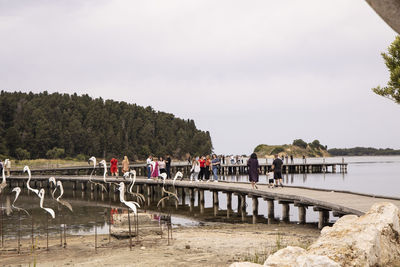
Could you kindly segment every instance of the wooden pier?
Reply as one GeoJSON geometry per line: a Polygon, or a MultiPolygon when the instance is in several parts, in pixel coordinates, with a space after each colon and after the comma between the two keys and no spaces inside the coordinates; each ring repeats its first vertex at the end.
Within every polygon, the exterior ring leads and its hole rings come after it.
{"type": "MultiPolygon", "coordinates": [[[[241,217],[244,222],[246,215],[246,199],[251,198],[253,223],[262,222],[258,215],[259,203],[259,199],[265,200],[267,206],[268,214],[267,222],[272,223],[276,222],[275,213],[275,205],[281,205],[282,217],[279,219],[287,223],[290,219],[290,208],[295,206],[298,210],[298,223],[306,223],[306,209],[310,208],[319,213],[319,220],[318,225],[320,229],[329,222],[329,215],[340,216],[347,214],[361,215],[368,211],[373,204],[379,202],[391,202],[400,208],[400,198],[393,198],[381,196],[334,190],[326,190],[286,186],[282,188],[276,188],[272,189],[265,185],[260,184],[258,190],[253,190],[249,183],[231,182],[201,182],[177,181],[173,187],[171,180],[166,180],[165,185],[169,191],[176,190],[177,194],[181,196],[183,201],[186,195],[189,195],[189,213],[194,211],[195,196],[197,196],[197,208],[202,215],[205,210],[205,191],[212,192],[212,199],[214,215],[220,214],[226,212],[227,217],[232,216],[233,212],[232,205],[232,196],[236,195],[238,200],[237,205],[237,215],[241,217]],[[226,194],[227,204],[225,211],[220,210],[218,195],[221,193],[226,194]]],[[[144,194],[146,198],[145,207],[151,204],[154,200],[155,192],[160,195],[163,182],[160,180],[155,180],[141,177],[136,180],[135,190],[144,194]]],[[[61,180],[65,186],[63,188],[71,188],[74,192],[79,190],[83,192],[88,191],[101,191],[100,187],[88,181],[89,176],[56,176],[56,180],[61,180]]],[[[51,187],[48,181],[49,175],[45,176],[33,176],[31,180],[31,186],[35,188],[51,187]]],[[[15,186],[26,187],[27,176],[18,176],[12,175],[7,182],[11,188],[15,186]]],[[[114,194],[114,198],[117,199],[117,195],[115,185],[106,184],[109,193],[114,194]]],[[[123,181],[123,178],[107,178],[107,182],[118,182],[123,181]]],[[[103,183],[103,178],[99,176],[92,179],[99,183],[103,183]]]]}
{"type": "MultiPolygon", "coordinates": [[[[284,164],[282,167],[282,173],[334,173],[338,172],[343,173],[347,173],[347,168],[348,164],[344,162],[338,163],[327,163],[323,162],[319,163],[304,163],[284,164]]],[[[44,175],[48,174],[71,175],[88,175],[93,171],[93,166],[86,166],[63,167],[59,168],[49,168],[31,169],[32,174],[44,175]]],[[[246,164],[221,164],[219,171],[219,175],[240,175],[247,174],[248,168],[246,164]]],[[[190,173],[191,165],[186,162],[173,162],[171,166],[171,173],[175,173],[180,170],[187,178],[190,173]]],[[[140,164],[131,164],[129,168],[136,171],[137,175],[142,176],[146,176],[147,172],[146,164],[142,163],[140,164]]],[[[265,174],[271,171],[272,163],[266,164],[260,164],[260,174],[265,174]]],[[[17,170],[11,170],[11,174],[22,175],[22,169],[17,170]]],[[[98,166],[96,169],[97,174],[103,173],[103,167],[98,166]]],[[[118,166],[119,174],[122,175],[122,166],[118,166]]]]}

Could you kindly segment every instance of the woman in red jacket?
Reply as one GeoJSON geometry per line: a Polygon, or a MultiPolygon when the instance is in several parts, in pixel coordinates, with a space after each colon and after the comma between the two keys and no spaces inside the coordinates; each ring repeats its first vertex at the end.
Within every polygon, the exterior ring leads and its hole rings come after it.
{"type": "Polygon", "coordinates": [[[110,167],[111,176],[113,176],[115,173],[116,178],[118,175],[118,160],[114,158],[113,157],[110,161],[111,166],[110,167]]]}

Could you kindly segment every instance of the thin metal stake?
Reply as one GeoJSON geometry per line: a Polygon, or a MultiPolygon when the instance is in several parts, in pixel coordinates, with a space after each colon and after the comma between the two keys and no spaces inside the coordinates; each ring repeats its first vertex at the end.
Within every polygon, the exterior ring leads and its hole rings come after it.
{"type": "Polygon", "coordinates": [[[128,207],[128,220],[129,230],[130,246],[130,250],[132,250],[132,241],[131,228],[130,215],[130,211],[128,207]]]}
{"type": "Polygon", "coordinates": [[[1,233],[1,246],[4,247],[4,240],[3,225],[3,219],[4,221],[3,214],[3,204],[2,202],[1,209],[1,213],[0,211],[1,219],[1,225],[0,229],[1,233]]]}
{"type": "Polygon", "coordinates": [[[95,221],[95,250],[97,254],[97,221],[95,221]]]}
{"type": "Polygon", "coordinates": [[[31,222],[31,233],[32,247],[34,247],[34,222],[33,215],[32,213],[31,222]]]}
{"type": "Polygon", "coordinates": [[[64,218],[64,247],[65,249],[67,245],[67,241],[66,228],[67,228],[66,223],[64,218]]]}
{"type": "Polygon", "coordinates": [[[62,223],[62,219],[61,221],[62,213],[59,218],[60,230],[60,247],[64,246],[63,245],[63,238],[62,223]]]}
{"type": "Polygon", "coordinates": [[[19,220],[18,227],[18,254],[20,254],[20,232],[21,224],[20,211],[18,211],[18,222],[19,220]]]}
{"type": "Polygon", "coordinates": [[[48,221],[48,213],[46,213],[46,232],[47,240],[46,249],[48,252],[49,248],[49,236],[48,221]]]}

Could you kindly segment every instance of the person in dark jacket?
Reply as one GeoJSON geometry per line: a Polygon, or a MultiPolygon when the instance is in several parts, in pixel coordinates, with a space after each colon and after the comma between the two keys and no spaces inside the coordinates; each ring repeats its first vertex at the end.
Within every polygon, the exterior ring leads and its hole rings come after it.
{"type": "Polygon", "coordinates": [[[251,183],[253,189],[258,189],[257,185],[256,184],[259,180],[259,163],[257,157],[258,156],[254,153],[252,153],[247,163],[248,169],[249,179],[251,183]]]}

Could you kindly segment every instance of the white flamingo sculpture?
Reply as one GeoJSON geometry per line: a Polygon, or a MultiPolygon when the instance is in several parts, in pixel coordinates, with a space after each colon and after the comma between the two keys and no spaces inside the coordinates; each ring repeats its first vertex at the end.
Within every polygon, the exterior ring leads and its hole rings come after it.
{"type": "Polygon", "coordinates": [[[18,211],[22,211],[21,210],[25,212],[29,217],[31,215],[24,209],[18,207],[14,205],[19,196],[19,195],[21,191],[20,187],[15,187],[12,191],[12,192],[16,192],[15,198],[12,204],[12,208],[13,208],[18,211]]]}
{"type": "MultiPolygon", "coordinates": [[[[2,172],[2,183],[0,185],[0,193],[2,192],[7,185],[6,183],[5,168],[6,167],[3,167],[2,172]]],[[[6,166],[9,160],[7,158],[4,162],[4,166],[6,166]]]]}
{"type": "Polygon", "coordinates": [[[161,204],[163,200],[168,199],[171,197],[173,197],[175,198],[177,202],[179,202],[179,198],[178,197],[175,193],[165,190],[165,188],[164,187],[167,176],[167,174],[166,173],[163,173],[159,175],[161,176],[163,180],[163,184],[162,191],[163,192],[167,194],[168,195],[160,199],[158,203],[157,202],[157,206],[158,208],[160,204],[161,204]]]}
{"type": "Polygon", "coordinates": [[[52,198],[56,200],[57,202],[66,207],[72,212],[73,212],[73,210],[71,204],[66,201],[62,200],[61,199],[62,196],[64,192],[63,186],[61,181],[56,181],[54,177],[50,177],[49,180],[49,182],[51,182],[55,185],[55,189],[51,192],[52,196],[52,198]],[[56,198],[54,197],[54,193],[55,193],[58,187],[60,187],[60,195],[56,198]]]}
{"type": "Polygon", "coordinates": [[[124,179],[129,178],[130,180],[131,181],[127,191],[133,196],[137,197],[138,201],[139,201],[142,203],[146,202],[145,201],[145,197],[142,194],[134,192],[133,191],[133,187],[136,181],[136,171],[134,170],[130,170],[130,171],[125,173],[124,175],[124,179]],[[132,177],[133,175],[133,179],[132,177]]]}
{"type": "Polygon", "coordinates": [[[57,189],[57,185],[56,182],[55,177],[50,177],[49,179],[49,183],[53,183],[55,188],[51,193],[52,194],[52,198],[55,199],[54,194],[57,189]]]}
{"type": "Polygon", "coordinates": [[[131,201],[126,201],[125,198],[124,193],[125,195],[125,186],[124,182],[121,182],[120,181],[118,190],[120,191],[120,201],[131,209],[135,216],[137,213],[137,207],[140,208],[140,206],[137,202],[131,201]]]}
{"type": "Polygon", "coordinates": [[[98,163],[101,165],[102,165],[104,170],[103,175],[103,179],[105,183],[109,184],[113,184],[117,186],[118,186],[118,184],[114,182],[109,182],[106,180],[107,170],[107,164],[105,160],[103,160],[98,163]]]}
{"type": "Polygon", "coordinates": [[[97,161],[96,160],[96,159],[93,155],[90,159],[89,157],[88,163],[92,162],[93,164],[93,169],[91,173],[89,178],[89,182],[93,183],[102,187],[102,191],[103,190],[107,192],[107,190],[103,184],[95,182],[92,180],[92,176],[95,170],[97,161]]]}
{"type": "Polygon", "coordinates": [[[59,186],[60,190],[60,194],[56,199],[57,203],[58,202],[69,209],[72,213],[73,212],[72,205],[71,207],[70,203],[64,200],[61,200],[62,195],[63,197],[64,191],[63,186],[61,181],[57,181],[57,189],[59,186]]]}
{"type": "Polygon", "coordinates": [[[28,166],[25,166],[23,170],[23,172],[27,172],[28,174],[27,188],[28,190],[33,192],[39,196],[39,191],[40,190],[31,188],[29,184],[31,179],[31,172],[28,166]]]}
{"type": "Polygon", "coordinates": [[[38,195],[40,199],[40,208],[44,209],[47,212],[51,215],[54,220],[55,217],[55,213],[53,209],[49,208],[47,208],[43,207],[44,198],[45,192],[45,191],[42,187],[42,190],[41,188],[38,195]]]}

